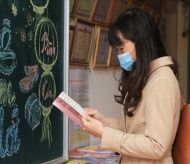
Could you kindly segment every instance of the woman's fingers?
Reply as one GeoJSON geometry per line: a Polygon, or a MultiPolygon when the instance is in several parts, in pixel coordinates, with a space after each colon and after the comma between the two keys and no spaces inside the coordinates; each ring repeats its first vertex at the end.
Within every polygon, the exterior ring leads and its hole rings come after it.
{"type": "Polygon", "coordinates": [[[84,131],[85,131],[95,136],[96,137],[101,137],[103,132],[103,128],[104,128],[101,122],[93,118],[86,114],[85,113],[84,117],[81,118],[83,125],[82,127],[84,131]]]}
{"type": "Polygon", "coordinates": [[[97,112],[98,111],[92,108],[86,108],[84,109],[87,114],[90,115],[95,115],[97,112]]]}

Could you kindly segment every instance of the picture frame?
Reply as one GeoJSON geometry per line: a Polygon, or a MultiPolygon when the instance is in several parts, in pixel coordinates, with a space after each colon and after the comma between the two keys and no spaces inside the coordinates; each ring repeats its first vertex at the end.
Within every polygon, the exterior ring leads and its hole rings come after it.
{"type": "Polygon", "coordinates": [[[108,38],[108,31],[109,29],[105,27],[97,27],[97,33],[96,46],[94,56],[93,64],[93,68],[96,68],[101,67],[101,68],[105,67],[109,67],[110,63],[111,51],[111,46],[109,45],[108,38]]]}
{"type": "Polygon", "coordinates": [[[111,53],[110,62],[110,66],[119,66],[120,64],[118,58],[118,50],[116,48],[112,47],[111,48],[111,53]]]}
{"type": "Polygon", "coordinates": [[[115,0],[97,0],[97,2],[92,16],[91,21],[92,21],[101,25],[107,25],[107,27],[110,23],[112,16],[115,3],[115,0]]]}
{"type": "Polygon", "coordinates": [[[145,5],[144,5],[143,9],[150,13],[152,16],[153,10],[153,8],[149,6],[145,5]]]}
{"type": "Polygon", "coordinates": [[[69,19],[69,27],[71,28],[75,28],[78,20],[77,17],[70,16],[69,19]]]}
{"type": "Polygon", "coordinates": [[[75,29],[71,28],[69,30],[69,51],[71,51],[72,47],[72,45],[74,37],[74,30],[75,29]]]}
{"type": "Polygon", "coordinates": [[[90,20],[92,16],[93,12],[97,2],[97,0],[75,0],[75,3],[73,11],[73,15],[84,19],[90,20]]]}
{"type": "Polygon", "coordinates": [[[115,3],[112,16],[111,22],[114,22],[121,13],[123,12],[129,7],[130,3],[131,0],[124,0],[126,1],[121,0],[117,0],[115,3]]]}
{"type": "Polygon", "coordinates": [[[76,27],[73,34],[74,35],[73,40],[73,42],[71,42],[71,48],[72,46],[70,53],[70,64],[79,65],[84,65],[88,66],[90,62],[91,52],[92,41],[92,37],[94,29],[94,26],[91,24],[86,22],[80,21],[78,19],[76,27]]]}
{"type": "Polygon", "coordinates": [[[155,0],[147,0],[146,5],[152,7],[155,5],[155,0]]]}
{"type": "Polygon", "coordinates": [[[164,0],[158,0],[160,1],[157,0],[154,8],[155,8],[156,11],[160,14],[162,14],[163,4],[164,4],[164,0]]]}
{"type": "MultiPolygon", "coordinates": [[[[138,0],[138,2],[142,4],[143,4],[148,0],[138,0]]],[[[136,1],[137,1],[137,0],[136,0],[136,1]]]]}
{"type": "Polygon", "coordinates": [[[139,3],[138,2],[133,0],[130,4],[129,7],[130,8],[142,8],[143,6],[143,4],[139,3]]]}
{"type": "Polygon", "coordinates": [[[69,0],[69,12],[72,13],[73,12],[73,8],[74,6],[75,0],[69,0]]]}

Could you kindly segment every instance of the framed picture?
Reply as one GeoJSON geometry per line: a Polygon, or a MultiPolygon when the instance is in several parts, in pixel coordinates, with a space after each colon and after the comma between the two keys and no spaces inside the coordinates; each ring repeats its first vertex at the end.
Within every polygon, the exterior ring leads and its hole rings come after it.
{"type": "Polygon", "coordinates": [[[103,25],[109,25],[110,22],[112,17],[114,5],[115,5],[115,0],[97,0],[97,4],[96,4],[94,12],[92,16],[92,21],[95,22],[96,22],[103,25]]]}
{"type": "Polygon", "coordinates": [[[75,1],[76,0],[70,0],[69,3],[69,12],[72,13],[75,1]]]}
{"type": "Polygon", "coordinates": [[[72,48],[72,45],[74,37],[74,29],[70,28],[69,31],[69,50],[73,49],[72,48]]]}
{"type": "Polygon", "coordinates": [[[153,7],[155,3],[155,0],[147,0],[146,5],[147,5],[151,7],[153,7]]]}
{"type": "Polygon", "coordinates": [[[88,21],[91,17],[97,2],[97,0],[75,0],[75,5],[73,10],[73,14],[78,17],[85,18],[83,19],[88,19],[88,21]]]}
{"type": "Polygon", "coordinates": [[[98,29],[97,27],[97,33],[96,46],[94,55],[93,68],[98,67],[108,67],[110,63],[111,51],[111,46],[109,45],[108,38],[108,28],[99,27],[98,29]]]}
{"type": "Polygon", "coordinates": [[[138,1],[132,1],[130,4],[129,8],[142,8],[144,6],[142,4],[137,2],[138,1]]]}
{"type": "Polygon", "coordinates": [[[110,66],[119,66],[120,64],[119,65],[118,54],[118,50],[117,49],[112,47],[111,50],[111,55],[110,62],[110,66]]]}
{"type": "Polygon", "coordinates": [[[92,36],[94,28],[94,26],[90,24],[78,21],[73,35],[74,35],[74,38],[72,44],[71,42],[72,49],[70,55],[70,64],[85,65],[89,65],[90,59],[90,52],[92,43],[92,36]]]}
{"type": "Polygon", "coordinates": [[[142,4],[145,3],[146,0],[135,0],[142,4]]]}
{"type": "Polygon", "coordinates": [[[131,2],[139,5],[139,6],[143,6],[146,0],[131,0],[131,2]]]}
{"type": "Polygon", "coordinates": [[[149,6],[146,5],[142,8],[145,10],[151,14],[152,14],[153,10],[153,8],[149,6]]]}
{"type": "Polygon", "coordinates": [[[165,1],[164,0],[160,0],[158,1],[157,1],[154,8],[155,8],[155,11],[156,9],[158,13],[161,14],[162,14],[162,11],[164,4],[165,1]]]}
{"type": "Polygon", "coordinates": [[[70,17],[69,22],[70,29],[71,28],[75,28],[77,23],[77,17],[70,16],[69,19],[70,17]]]}
{"type": "Polygon", "coordinates": [[[127,0],[123,1],[124,0],[117,0],[115,3],[113,11],[113,13],[112,17],[111,22],[114,22],[120,14],[126,10],[129,6],[130,2],[130,0],[125,1],[127,0]]]}

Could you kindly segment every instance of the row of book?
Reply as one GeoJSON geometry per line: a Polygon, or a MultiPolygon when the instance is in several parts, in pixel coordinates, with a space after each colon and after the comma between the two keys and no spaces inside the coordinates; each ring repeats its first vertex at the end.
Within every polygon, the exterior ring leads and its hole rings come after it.
{"type": "Polygon", "coordinates": [[[92,145],[85,147],[76,149],[73,151],[69,153],[70,162],[69,160],[68,164],[102,164],[102,163],[107,164],[117,164],[119,160],[119,155],[116,153],[108,150],[100,149],[102,148],[98,145],[92,145]]]}

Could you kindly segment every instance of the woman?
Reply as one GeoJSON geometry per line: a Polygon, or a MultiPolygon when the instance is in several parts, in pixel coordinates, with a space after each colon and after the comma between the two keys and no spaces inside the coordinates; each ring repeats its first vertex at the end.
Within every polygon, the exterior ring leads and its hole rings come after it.
{"type": "Polygon", "coordinates": [[[171,154],[172,145],[175,137],[178,125],[180,112],[180,91],[178,81],[178,65],[174,58],[168,55],[160,34],[158,26],[148,12],[141,9],[130,8],[119,16],[117,20],[111,25],[108,35],[109,41],[112,46],[117,48],[119,53],[118,58],[123,71],[119,84],[120,95],[115,96],[116,102],[123,104],[123,119],[119,120],[106,117],[95,109],[91,108],[86,109],[86,115],[82,119],[84,130],[93,135],[101,138],[101,148],[108,149],[117,152],[121,155],[121,164],[154,163],[165,163],[169,164],[173,162],[171,154]]]}

